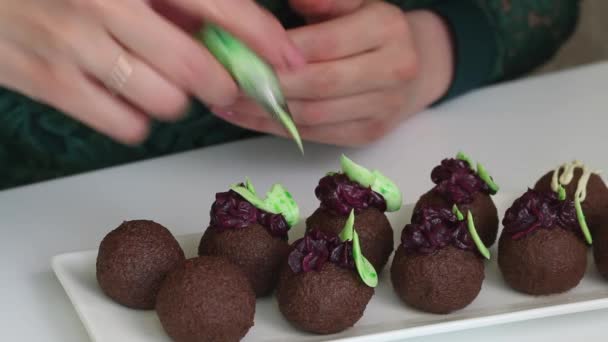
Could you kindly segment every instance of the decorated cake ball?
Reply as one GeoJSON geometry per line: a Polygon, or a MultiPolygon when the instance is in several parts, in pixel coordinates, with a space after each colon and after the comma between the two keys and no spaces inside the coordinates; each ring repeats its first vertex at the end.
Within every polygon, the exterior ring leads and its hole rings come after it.
{"type": "Polygon", "coordinates": [[[608,280],[608,220],[603,220],[597,228],[596,232],[593,239],[593,254],[596,267],[599,272],[602,276],[608,280]]]}
{"type": "Polygon", "coordinates": [[[248,277],[257,296],[269,295],[275,288],[281,265],[289,252],[288,237],[288,230],[299,221],[299,208],[289,192],[279,184],[274,184],[264,200],[258,196],[251,182],[247,180],[245,184],[233,185],[229,191],[216,194],[216,199],[211,209],[209,226],[201,238],[198,251],[200,256],[220,256],[226,258],[240,267],[248,277]]]}
{"type": "Polygon", "coordinates": [[[357,225],[357,230],[361,240],[362,251],[378,271],[384,267],[393,250],[393,229],[385,214],[386,210],[390,212],[400,210],[402,203],[402,196],[400,191],[392,181],[376,170],[370,171],[352,161],[343,155],[341,159],[342,172],[328,174],[320,180],[315,190],[315,195],[320,201],[320,206],[306,221],[307,229],[317,229],[326,233],[339,234],[343,227],[350,212],[354,209],[357,225]]]}
{"type": "Polygon", "coordinates": [[[560,187],[564,187],[566,194],[566,198],[580,205],[585,214],[591,233],[595,233],[596,229],[604,219],[608,219],[608,188],[600,176],[600,172],[592,169],[578,160],[568,163],[566,163],[549,172],[539,179],[535,186],[535,190],[557,192],[560,187]]]}
{"type": "Polygon", "coordinates": [[[256,296],[247,278],[241,269],[224,258],[203,256],[187,260],[168,274],[158,294],[156,305],[156,311],[163,328],[172,340],[179,342],[193,342],[240,341],[254,324],[254,320],[256,296]]]}
{"type": "Polygon", "coordinates": [[[464,212],[471,211],[473,216],[478,233],[485,245],[489,247],[494,244],[497,236],[499,222],[497,209],[491,197],[500,189],[481,163],[477,163],[476,170],[470,158],[463,153],[459,153],[456,158],[445,159],[431,171],[431,179],[435,185],[431,190],[421,196],[416,205],[414,210],[423,207],[442,207],[451,210],[454,204],[464,212]]]}
{"type": "Polygon", "coordinates": [[[590,235],[582,212],[572,200],[568,200],[563,189],[558,193],[551,191],[538,191],[530,189],[514,202],[506,212],[503,221],[503,230],[499,240],[498,255],[498,265],[505,281],[515,290],[532,295],[547,295],[565,292],[577,286],[585,273],[587,260],[587,250],[585,239],[591,244],[590,235]]]}
{"type": "Polygon", "coordinates": [[[373,266],[363,255],[358,234],[352,224],[356,225],[354,212],[351,212],[340,235],[315,229],[308,230],[304,237],[294,242],[286,264],[282,271],[277,289],[277,298],[280,311],[290,323],[301,330],[321,334],[337,333],[353,326],[362,316],[367,305],[374,293],[374,287],[377,286],[378,276],[373,266]]]}
{"type": "Polygon", "coordinates": [[[422,311],[440,314],[446,314],[466,307],[478,296],[485,276],[483,258],[489,258],[490,254],[477,234],[472,214],[468,210],[466,217],[455,205],[451,211],[442,207],[421,207],[414,212],[412,220],[402,231],[401,242],[395,254],[391,267],[391,279],[395,291],[404,303],[422,311]]]}
{"type": "Polygon", "coordinates": [[[96,275],[98,283],[105,294],[115,301],[125,306],[136,309],[153,309],[160,286],[167,273],[185,260],[184,252],[168,229],[155,222],[147,220],[134,220],[125,222],[105,236],[100,245],[96,263],[96,275]]]}

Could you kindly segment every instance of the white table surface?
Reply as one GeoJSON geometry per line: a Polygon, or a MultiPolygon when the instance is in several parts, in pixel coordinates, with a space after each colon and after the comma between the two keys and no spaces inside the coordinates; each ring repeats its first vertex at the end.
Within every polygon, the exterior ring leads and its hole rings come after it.
{"type": "MultiPolygon", "coordinates": [[[[200,150],[0,192],[0,271],[0,341],[86,341],[88,337],[62,288],[50,268],[50,257],[60,253],[96,248],[104,235],[123,220],[141,218],[152,219],[165,225],[177,235],[200,232],[207,222],[209,209],[215,192],[225,190],[226,186],[249,175],[259,190],[266,190],[273,181],[282,182],[291,190],[301,206],[304,214],[309,214],[317,203],[312,190],[324,171],[338,168],[337,157],[343,152],[364,165],[379,167],[399,184],[404,192],[406,202],[412,202],[431,186],[429,175],[431,168],[443,158],[455,154],[460,148],[486,165],[505,191],[522,192],[543,173],[564,161],[578,158],[597,168],[608,170],[608,62],[484,89],[437,108],[420,114],[398,127],[395,132],[376,144],[362,149],[346,149],[307,144],[305,158],[300,157],[292,144],[275,138],[263,138],[200,150]]],[[[469,342],[485,338],[489,341],[568,341],[585,336],[587,341],[606,341],[607,310],[497,326],[409,340],[413,342],[460,341],[469,342]]]]}

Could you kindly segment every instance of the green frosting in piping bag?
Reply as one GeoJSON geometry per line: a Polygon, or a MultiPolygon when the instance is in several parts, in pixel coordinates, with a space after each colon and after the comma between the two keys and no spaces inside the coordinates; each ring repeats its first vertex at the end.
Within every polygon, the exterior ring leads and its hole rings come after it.
{"type": "Polygon", "coordinates": [[[258,209],[275,214],[280,214],[284,217],[288,224],[292,227],[298,223],[300,214],[299,212],[299,208],[292,196],[286,188],[280,184],[274,184],[266,195],[266,198],[263,199],[258,196],[252,184],[249,179],[246,179],[245,186],[238,184],[231,186],[231,190],[236,192],[258,209]]]}
{"type": "Polygon", "coordinates": [[[358,235],[354,227],[354,221],[355,219],[354,210],[352,210],[339,237],[343,241],[353,241],[353,247],[352,252],[356,269],[360,277],[365,284],[370,287],[376,287],[378,283],[378,276],[376,271],[372,264],[366,259],[362,252],[358,235]]]}
{"type": "Polygon", "coordinates": [[[196,35],[197,37],[226,69],[243,91],[258,103],[278,121],[292,137],[303,154],[303,148],[302,141],[297,128],[290,113],[277,76],[272,68],[265,61],[242,42],[230,33],[215,25],[209,24],[202,28],[196,35]]]}
{"type": "Polygon", "coordinates": [[[402,194],[401,192],[394,182],[377,170],[370,171],[362,166],[355,163],[344,155],[342,155],[340,160],[342,170],[348,178],[364,187],[370,187],[375,192],[382,195],[387,205],[387,211],[391,212],[399,210],[402,205],[402,194]]]}

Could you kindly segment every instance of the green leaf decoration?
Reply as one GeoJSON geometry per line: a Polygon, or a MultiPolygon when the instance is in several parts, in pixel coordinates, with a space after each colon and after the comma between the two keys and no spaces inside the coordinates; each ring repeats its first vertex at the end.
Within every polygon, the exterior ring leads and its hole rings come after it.
{"type": "Polygon", "coordinates": [[[339,236],[341,241],[351,241],[353,240],[354,232],[354,223],[355,217],[354,210],[351,210],[351,211],[339,236]]]}
{"type": "Polygon", "coordinates": [[[490,190],[491,194],[496,194],[500,189],[484,166],[480,163],[477,163],[477,170],[474,165],[475,165],[472,161],[470,157],[462,152],[458,152],[456,158],[464,161],[468,163],[470,168],[487,184],[490,190]]]}
{"type": "Polygon", "coordinates": [[[467,224],[469,233],[471,236],[477,248],[483,257],[487,259],[490,259],[490,252],[486,246],[484,244],[480,238],[476,230],[473,218],[471,211],[467,211],[467,224]]]}
{"type": "Polygon", "coordinates": [[[356,269],[360,277],[365,284],[370,287],[376,287],[378,283],[378,275],[373,265],[365,257],[362,252],[358,235],[354,227],[355,215],[353,210],[351,210],[344,227],[339,236],[342,242],[353,241],[353,248],[352,252],[355,263],[356,269]]]}
{"type": "Polygon", "coordinates": [[[481,163],[477,163],[477,172],[479,177],[488,185],[490,189],[492,194],[496,194],[499,190],[499,186],[495,183],[493,179],[485,168],[481,163]]]}
{"type": "Polygon", "coordinates": [[[458,220],[461,221],[465,220],[464,219],[464,216],[462,212],[459,209],[456,204],[454,204],[452,210],[452,212],[456,215],[458,220]]]}
{"type": "Polygon", "coordinates": [[[360,243],[358,235],[356,231],[354,231],[353,248],[353,255],[355,262],[356,267],[359,274],[363,282],[370,287],[376,287],[378,283],[378,276],[376,271],[374,267],[363,255],[361,251],[360,243]]]}
{"type": "Polygon", "coordinates": [[[459,153],[458,151],[456,158],[460,160],[462,160],[468,163],[470,168],[474,171],[475,171],[474,166],[474,164],[469,156],[464,153],[460,151],[459,153]]]}
{"type": "Polygon", "coordinates": [[[253,192],[246,186],[238,185],[240,184],[236,184],[231,186],[231,189],[240,195],[246,200],[257,208],[262,209],[263,209],[264,205],[264,203],[262,199],[261,199],[253,192]]]}
{"type": "Polygon", "coordinates": [[[387,211],[392,212],[398,211],[402,205],[402,194],[401,192],[394,182],[376,170],[372,171],[375,178],[374,184],[372,186],[372,190],[382,195],[386,202],[387,206],[387,211]]]}
{"type": "Polygon", "coordinates": [[[289,191],[280,184],[274,184],[271,189],[267,194],[264,203],[265,210],[274,213],[279,213],[284,216],[288,224],[292,227],[298,223],[300,215],[298,206],[289,191]]]}
{"type": "Polygon", "coordinates": [[[376,178],[374,174],[364,167],[357,164],[343,154],[340,159],[341,166],[342,170],[347,176],[351,180],[359,184],[364,187],[371,187],[374,183],[376,178]]]}
{"type": "Polygon", "coordinates": [[[299,222],[300,215],[299,208],[289,191],[280,184],[274,184],[266,195],[265,199],[260,198],[256,193],[252,183],[247,179],[244,186],[237,184],[232,186],[231,189],[236,192],[257,208],[274,214],[281,214],[285,219],[291,228],[299,222]]]}
{"type": "Polygon", "coordinates": [[[593,243],[592,237],[588,227],[584,213],[582,209],[581,203],[579,198],[575,198],[575,201],[574,201],[577,218],[583,234],[587,243],[590,245],[593,243]]]}
{"type": "Polygon", "coordinates": [[[382,195],[387,205],[387,211],[391,212],[398,211],[402,205],[402,193],[394,182],[377,170],[370,171],[362,166],[357,164],[344,155],[342,155],[340,161],[342,170],[348,178],[364,187],[369,187],[378,194],[382,195]]]}
{"type": "Polygon", "coordinates": [[[249,96],[256,101],[276,119],[287,131],[292,137],[303,154],[303,148],[302,141],[296,126],[290,114],[277,77],[273,69],[254,52],[239,40],[228,32],[215,25],[208,25],[198,32],[197,37],[227,70],[242,90],[249,96]]]}
{"type": "Polygon", "coordinates": [[[246,180],[245,185],[248,190],[253,194],[257,196],[257,194],[255,188],[248,177],[246,177],[246,180]]]}
{"type": "Polygon", "coordinates": [[[565,188],[560,184],[559,183],[558,192],[558,199],[562,201],[566,199],[567,196],[565,188]]]}

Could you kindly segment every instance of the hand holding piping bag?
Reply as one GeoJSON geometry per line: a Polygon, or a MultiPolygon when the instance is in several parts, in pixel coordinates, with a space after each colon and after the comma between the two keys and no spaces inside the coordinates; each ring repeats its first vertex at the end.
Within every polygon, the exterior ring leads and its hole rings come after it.
{"type": "Polygon", "coordinates": [[[301,138],[288,108],[277,77],[273,69],[237,38],[215,25],[206,25],[199,33],[199,37],[209,50],[228,71],[242,90],[278,121],[293,138],[302,153],[303,149],[301,138]]]}

